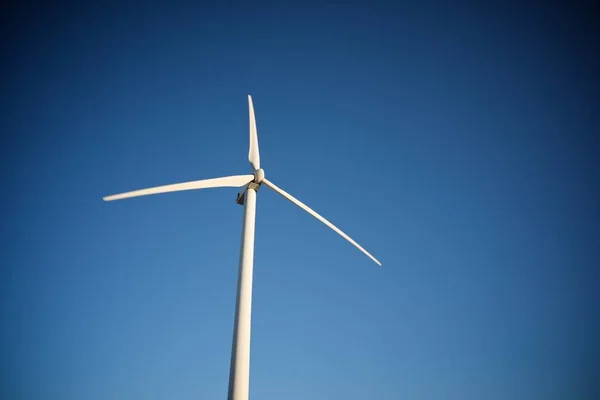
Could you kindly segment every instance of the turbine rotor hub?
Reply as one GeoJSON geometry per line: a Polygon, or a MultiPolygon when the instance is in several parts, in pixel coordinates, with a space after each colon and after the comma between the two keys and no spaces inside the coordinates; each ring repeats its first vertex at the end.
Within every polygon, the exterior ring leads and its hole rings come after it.
{"type": "Polygon", "coordinates": [[[265,176],[264,170],[261,168],[254,171],[254,180],[253,182],[257,184],[261,184],[265,176]]]}

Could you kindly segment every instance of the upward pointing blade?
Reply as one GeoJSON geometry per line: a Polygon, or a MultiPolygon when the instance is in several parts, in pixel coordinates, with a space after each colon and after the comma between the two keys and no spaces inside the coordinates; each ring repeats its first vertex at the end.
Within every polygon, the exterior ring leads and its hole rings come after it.
{"type": "Polygon", "coordinates": [[[260,169],[260,160],[258,143],[256,123],[252,97],[248,94],[249,112],[249,128],[250,136],[249,153],[248,157],[249,161],[255,170],[260,169]]]}
{"type": "Polygon", "coordinates": [[[271,182],[264,178],[262,181],[265,185],[273,190],[286,199],[295,204],[329,227],[356,247],[380,266],[382,266],[381,262],[378,260],[351,238],[334,225],[327,220],[316,212],[300,201],[295,198],[291,195],[271,182]]]}

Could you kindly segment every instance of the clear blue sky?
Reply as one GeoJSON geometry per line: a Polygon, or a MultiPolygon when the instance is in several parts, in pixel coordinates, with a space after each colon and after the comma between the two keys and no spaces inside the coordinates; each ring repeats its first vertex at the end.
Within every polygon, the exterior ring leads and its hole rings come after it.
{"type": "Polygon", "coordinates": [[[3,14],[2,213],[0,395],[3,399],[222,399],[226,398],[242,210],[235,202],[236,189],[187,192],[103,204],[101,196],[149,186],[249,172],[247,94],[254,95],[262,161],[267,177],[330,219],[383,261],[382,269],[322,224],[265,188],[258,195],[250,396],[255,399],[582,399],[598,393],[599,273],[598,153],[600,43],[590,10],[512,7],[463,8],[442,3],[417,6],[291,6],[229,5],[217,9],[198,6],[81,5],[73,8],[5,8],[3,14]]]}

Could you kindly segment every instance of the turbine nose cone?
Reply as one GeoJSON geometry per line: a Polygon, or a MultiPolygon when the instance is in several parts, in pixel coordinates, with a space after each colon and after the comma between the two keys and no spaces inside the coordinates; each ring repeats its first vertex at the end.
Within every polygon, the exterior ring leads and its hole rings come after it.
{"type": "Polygon", "coordinates": [[[264,170],[262,168],[254,171],[254,175],[255,179],[254,180],[255,183],[260,184],[263,180],[265,176],[264,170]]]}

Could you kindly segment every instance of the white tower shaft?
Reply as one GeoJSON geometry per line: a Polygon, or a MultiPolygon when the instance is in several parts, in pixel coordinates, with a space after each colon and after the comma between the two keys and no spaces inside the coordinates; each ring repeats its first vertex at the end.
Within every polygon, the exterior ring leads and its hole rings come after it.
{"type": "Polygon", "coordinates": [[[239,265],[236,308],[233,335],[228,396],[228,400],[248,400],[249,392],[250,354],[251,318],[254,242],[255,232],[256,197],[257,192],[252,188],[248,188],[244,195],[244,212],[242,234],[241,249],[239,265]]]}

